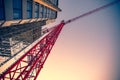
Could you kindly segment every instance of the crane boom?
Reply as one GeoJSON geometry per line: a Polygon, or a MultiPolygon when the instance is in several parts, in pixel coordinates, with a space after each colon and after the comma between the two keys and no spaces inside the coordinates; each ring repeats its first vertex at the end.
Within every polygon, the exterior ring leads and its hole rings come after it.
{"type": "Polygon", "coordinates": [[[120,0],[115,0],[117,1],[114,1],[108,4],[102,6],[98,8],[92,10],[88,12],[76,17],[69,20],[64,23],[67,24],[81,18],[87,16],[96,12],[104,9],[117,3],[120,2],[120,0]]]}
{"type": "Polygon", "coordinates": [[[31,78],[29,79],[35,80],[36,80],[36,79],[42,68],[50,52],[58,37],[64,25],[72,22],[79,19],[80,18],[84,17],[98,11],[110,6],[119,2],[120,0],[118,0],[113,2],[112,2],[99,8],[97,8],[93,10],[79,16],[74,18],[67,21],[62,21],[61,23],[54,27],[48,29],[48,34],[44,37],[36,44],[27,52],[21,57],[13,64],[4,72],[0,75],[0,80],[25,80],[31,78]]]}
{"type": "Polygon", "coordinates": [[[58,25],[50,31],[49,30],[49,34],[48,34],[34,46],[25,54],[19,59],[11,66],[0,76],[0,80],[7,80],[5,79],[14,80],[25,80],[31,78],[32,80],[36,80],[37,77],[47,58],[57,38],[61,30],[64,25],[64,23],[61,23],[58,25]],[[33,71],[35,75],[31,74],[33,71]]]}

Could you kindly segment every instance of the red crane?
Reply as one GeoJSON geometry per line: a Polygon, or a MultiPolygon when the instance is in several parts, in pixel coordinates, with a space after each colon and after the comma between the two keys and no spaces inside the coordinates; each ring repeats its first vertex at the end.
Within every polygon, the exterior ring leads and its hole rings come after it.
{"type": "Polygon", "coordinates": [[[42,68],[50,52],[58,37],[61,31],[65,24],[71,23],[72,22],[78,19],[91,14],[105,8],[115,4],[119,2],[120,0],[116,0],[118,1],[115,1],[101,7],[95,9],[79,16],[69,20],[65,22],[63,21],[61,21],[61,23],[54,27],[47,29],[47,33],[48,32],[46,36],[44,37],[36,44],[27,52],[21,57],[13,64],[4,72],[0,75],[0,80],[24,80],[29,79],[36,80],[36,79],[42,68]]]}

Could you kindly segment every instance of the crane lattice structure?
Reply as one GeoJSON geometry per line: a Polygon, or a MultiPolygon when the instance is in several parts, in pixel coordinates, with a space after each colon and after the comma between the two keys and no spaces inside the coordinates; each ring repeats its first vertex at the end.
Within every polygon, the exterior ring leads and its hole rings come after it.
{"type": "Polygon", "coordinates": [[[120,0],[116,0],[118,1],[115,1],[101,7],[95,9],[79,16],[74,18],[67,21],[60,21],[62,22],[54,27],[47,29],[47,35],[44,37],[36,44],[27,52],[14,63],[4,72],[0,75],[0,80],[27,80],[29,79],[36,80],[45,62],[47,58],[50,53],[50,52],[58,37],[61,31],[64,26],[65,25],[79,19],[80,18],[81,18],[94,13],[108,7],[113,5],[119,2],[120,0]]]}

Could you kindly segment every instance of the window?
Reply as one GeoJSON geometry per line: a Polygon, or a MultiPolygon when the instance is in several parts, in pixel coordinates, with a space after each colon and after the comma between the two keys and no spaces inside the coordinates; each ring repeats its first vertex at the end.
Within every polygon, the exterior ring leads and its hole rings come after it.
{"type": "Polygon", "coordinates": [[[50,14],[49,15],[51,19],[52,17],[52,10],[50,8],[50,14]]]}
{"type": "Polygon", "coordinates": [[[21,19],[22,17],[22,0],[13,0],[13,18],[16,19],[21,19]]]}
{"type": "Polygon", "coordinates": [[[57,18],[57,12],[55,10],[55,18],[57,18]]]}
{"type": "Polygon", "coordinates": [[[47,14],[47,7],[44,6],[44,10],[43,17],[46,18],[47,14]]]}
{"type": "Polygon", "coordinates": [[[32,0],[27,0],[27,16],[28,20],[30,18],[32,18],[32,0]]]}
{"type": "Polygon", "coordinates": [[[49,18],[49,14],[50,10],[51,9],[47,8],[47,18],[49,18]]]}
{"type": "Polygon", "coordinates": [[[39,18],[39,4],[37,3],[35,3],[35,18],[39,18]]]}
{"type": "Polygon", "coordinates": [[[54,17],[54,13],[52,9],[51,11],[51,17],[53,20],[54,17]]]}
{"type": "Polygon", "coordinates": [[[51,4],[58,5],[58,0],[49,0],[53,3],[51,4]]]}
{"type": "Polygon", "coordinates": [[[52,19],[58,18],[57,17],[57,12],[52,10],[51,9],[51,14],[50,14],[52,19]]]}
{"type": "Polygon", "coordinates": [[[58,5],[58,0],[55,0],[55,5],[58,5]]]}
{"type": "Polygon", "coordinates": [[[44,13],[44,6],[42,4],[40,7],[40,18],[43,18],[43,13],[44,15],[43,11],[44,13]]]}
{"type": "Polygon", "coordinates": [[[4,20],[4,6],[3,3],[4,5],[3,0],[0,0],[0,20],[4,20]]]}
{"type": "Polygon", "coordinates": [[[54,11],[53,12],[54,18],[53,16],[54,19],[57,18],[57,13],[58,12],[54,11]]]}

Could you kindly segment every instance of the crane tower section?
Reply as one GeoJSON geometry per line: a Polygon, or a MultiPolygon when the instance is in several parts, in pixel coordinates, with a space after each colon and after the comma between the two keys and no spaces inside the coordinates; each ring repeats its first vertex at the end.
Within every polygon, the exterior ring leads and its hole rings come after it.
{"type": "MultiPolygon", "coordinates": [[[[17,57],[17,55],[22,55],[24,54],[23,51],[38,39],[42,36],[44,35],[42,30],[42,26],[46,25],[50,23],[54,22],[57,17],[57,13],[61,11],[62,10],[58,7],[59,1],[60,0],[0,0],[0,67],[3,66],[12,59],[14,58],[15,58],[13,62],[13,60],[10,62],[13,63],[20,57],[17,57]],[[20,54],[21,53],[23,54],[20,54]]],[[[0,71],[0,73],[1,75],[4,70],[2,71],[0,71]]],[[[5,66],[4,69],[6,69],[5,66]]]]}

